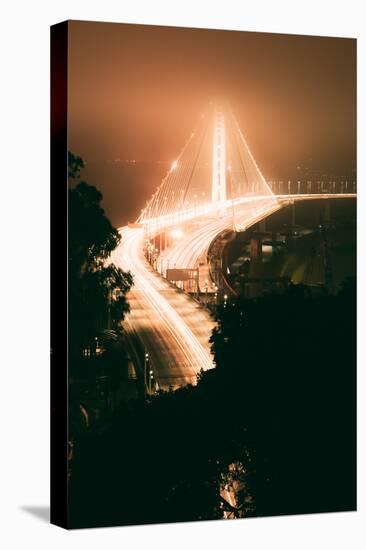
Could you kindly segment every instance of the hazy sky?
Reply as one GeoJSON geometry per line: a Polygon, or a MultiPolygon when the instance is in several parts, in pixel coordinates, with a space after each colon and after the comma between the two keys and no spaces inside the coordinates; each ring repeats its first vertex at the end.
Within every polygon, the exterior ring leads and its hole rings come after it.
{"type": "Polygon", "coordinates": [[[119,225],[135,219],[190,135],[200,115],[210,100],[224,98],[230,102],[253,154],[267,180],[290,177],[298,164],[305,164],[324,172],[351,174],[356,162],[356,41],[349,39],[298,36],[104,23],[69,22],[69,148],[87,162],[84,178],[103,192],[105,209],[114,224],[119,225]],[[133,165],[117,161],[117,159],[139,161],[133,165]]]}

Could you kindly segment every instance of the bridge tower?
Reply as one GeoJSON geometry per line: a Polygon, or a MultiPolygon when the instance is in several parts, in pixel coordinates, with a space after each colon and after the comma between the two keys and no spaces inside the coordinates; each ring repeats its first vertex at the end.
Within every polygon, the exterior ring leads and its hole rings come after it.
{"type": "Polygon", "coordinates": [[[213,139],[212,162],[212,196],[211,196],[213,205],[219,208],[225,203],[226,199],[226,136],[225,119],[222,111],[215,109],[213,117],[213,139]]]}

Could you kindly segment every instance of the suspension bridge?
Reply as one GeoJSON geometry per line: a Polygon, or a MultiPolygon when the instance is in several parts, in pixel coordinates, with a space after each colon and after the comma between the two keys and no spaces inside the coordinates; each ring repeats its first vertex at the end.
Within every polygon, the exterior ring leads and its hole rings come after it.
{"type": "Polygon", "coordinates": [[[120,229],[123,241],[113,253],[111,260],[123,269],[133,273],[135,284],[129,295],[131,310],[126,323],[135,363],[143,369],[154,389],[169,389],[196,382],[199,371],[214,367],[209,341],[214,324],[207,310],[178,287],[183,280],[190,280],[199,289],[217,291],[217,285],[211,273],[207,255],[210,246],[220,234],[229,230],[233,232],[243,231],[283,208],[298,201],[320,199],[356,197],[355,191],[330,185],[324,190],[323,183],[315,189],[308,181],[304,191],[299,184],[294,191],[289,184],[287,191],[275,194],[261,172],[230,108],[226,106],[211,105],[201,117],[195,129],[154,194],[146,203],[136,222],[120,229]]]}

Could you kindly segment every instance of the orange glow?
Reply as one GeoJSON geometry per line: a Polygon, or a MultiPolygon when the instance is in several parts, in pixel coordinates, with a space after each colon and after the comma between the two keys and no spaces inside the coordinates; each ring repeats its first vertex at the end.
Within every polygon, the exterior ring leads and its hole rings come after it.
{"type": "Polygon", "coordinates": [[[176,240],[181,239],[184,235],[184,234],[183,230],[179,228],[176,228],[171,231],[171,237],[176,240]]]}

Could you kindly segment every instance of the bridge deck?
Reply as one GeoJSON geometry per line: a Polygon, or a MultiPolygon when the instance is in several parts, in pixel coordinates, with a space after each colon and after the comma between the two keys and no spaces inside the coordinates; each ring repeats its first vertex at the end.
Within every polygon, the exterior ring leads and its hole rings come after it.
{"type": "Polygon", "coordinates": [[[159,387],[163,389],[173,388],[190,383],[196,383],[197,375],[201,369],[213,368],[213,362],[210,350],[209,339],[214,324],[207,311],[188,296],[155,273],[144,258],[142,250],[143,240],[143,230],[127,228],[122,231],[122,243],[113,254],[112,261],[125,270],[131,270],[134,276],[135,283],[128,296],[132,310],[126,319],[127,334],[138,336],[144,351],[149,353],[152,368],[159,387]]]}

